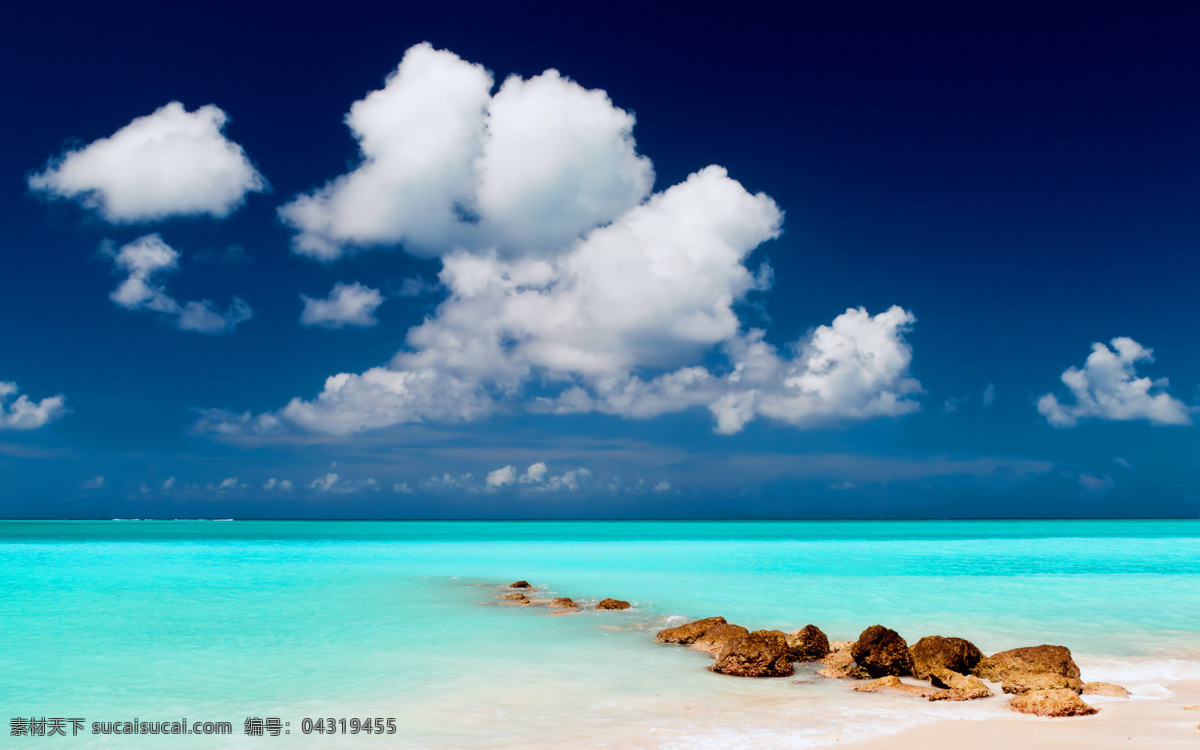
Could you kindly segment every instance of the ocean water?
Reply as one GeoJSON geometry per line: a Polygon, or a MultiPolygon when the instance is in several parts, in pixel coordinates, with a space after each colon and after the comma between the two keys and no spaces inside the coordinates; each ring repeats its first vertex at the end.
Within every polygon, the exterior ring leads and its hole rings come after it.
{"type": "Polygon", "coordinates": [[[668,625],[716,614],[754,629],[818,625],[833,639],[849,640],[874,622],[897,629],[910,643],[929,634],[966,636],[986,652],[1049,642],[1070,646],[1087,679],[1125,683],[1141,701],[1170,695],[1174,683],[1200,679],[1200,521],[1164,521],[640,522],[1,522],[0,530],[0,702],[12,717],[75,717],[87,720],[80,737],[3,738],[6,747],[220,748],[571,747],[811,747],[863,738],[946,717],[981,717],[1003,711],[1003,700],[915,706],[909,698],[849,693],[845,683],[818,678],[803,664],[792,679],[750,680],[713,675],[706,654],[652,643],[653,632],[668,625]],[[498,603],[501,586],[525,578],[545,592],[587,602],[610,596],[633,602],[632,610],[561,615],[498,603]],[[176,737],[92,735],[92,721],[174,721],[230,721],[233,735],[176,737]],[[243,734],[247,717],[278,718],[285,736],[249,737],[243,734]],[[394,719],[395,734],[350,733],[351,719],[394,719]],[[305,719],[347,719],[347,733],[305,734],[305,719]]]}

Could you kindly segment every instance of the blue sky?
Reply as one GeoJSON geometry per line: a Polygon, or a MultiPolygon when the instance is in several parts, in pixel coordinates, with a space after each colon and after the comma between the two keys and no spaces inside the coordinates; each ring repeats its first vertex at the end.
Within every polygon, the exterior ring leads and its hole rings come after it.
{"type": "Polygon", "coordinates": [[[12,517],[818,517],[1196,516],[1200,511],[1194,290],[1200,225],[1200,77],[1194,4],[1161,4],[1134,14],[1085,6],[922,13],[798,4],[782,17],[762,6],[686,14],[615,3],[603,12],[461,3],[441,8],[361,3],[287,14],[265,6],[127,4],[116,10],[89,5],[17,8],[0,44],[0,93],[8,104],[0,169],[4,291],[0,302],[0,514],[12,517]]]}

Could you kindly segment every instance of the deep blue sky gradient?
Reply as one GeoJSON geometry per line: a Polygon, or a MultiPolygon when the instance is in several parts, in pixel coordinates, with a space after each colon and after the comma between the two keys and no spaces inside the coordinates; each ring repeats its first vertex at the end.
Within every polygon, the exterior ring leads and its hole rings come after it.
{"type": "Polygon", "coordinates": [[[0,99],[7,104],[0,161],[0,380],[15,381],[34,399],[64,393],[72,413],[37,431],[0,431],[0,515],[18,517],[562,517],[1200,516],[1200,428],[1094,421],[1066,430],[1051,428],[1033,405],[1041,393],[1066,394],[1058,378],[1067,366],[1081,366],[1091,344],[1127,335],[1156,352],[1138,373],[1170,380],[1169,393],[1192,406],[1199,402],[1196,283],[1200,268],[1200,6],[1194,3],[965,7],[810,3],[695,6],[339,3],[316,8],[279,4],[130,2],[115,6],[75,3],[10,7],[0,38],[0,99]],[[713,162],[753,192],[766,192],[787,212],[783,236],[755,252],[775,268],[775,285],[741,315],[781,346],[855,305],[877,313],[896,303],[914,312],[912,372],[925,389],[920,414],[806,431],[759,419],[737,436],[712,435],[710,415],[700,410],[640,421],[600,415],[557,417],[513,412],[475,423],[397,427],[352,437],[232,444],[188,432],[199,408],[260,412],[318,393],[326,376],[381,365],[403,346],[405,331],[435,310],[439,297],[387,297],[375,328],[330,331],[299,326],[300,293],[321,298],[336,281],[359,281],[394,292],[405,277],[435,279],[439,264],[379,249],[324,265],[293,255],[276,207],[345,171],[357,154],[343,118],[351,103],[381,85],[408,47],[424,40],[505,75],[532,76],[552,67],[637,114],[637,149],[653,161],[660,190],[713,162]],[[226,220],[182,219],[113,227],[72,203],[46,201],[28,190],[25,179],[66,147],[106,136],[173,99],[192,109],[214,102],[231,116],[225,135],[242,146],[272,186],[226,220]],[[184,258],[169,287],[181,299],[248,300],[256,315],[229,336],[190,335],[107,299],[118,279],[97,249],[105,238],[121,243],[157,230],[184,258]],[[669,480],[670,493],[593,490],[568,496],[390,491],[394,484],[537,462],[557,472],[581,466],[630,488],[669,480]],[[329,470],[383,489],[332,496],[307,487],[329,470]],[[297,489],[285,497],[258,489],[268,477],[289,477],[297,489]],[[229,476],[249,487],[232,492],[207,489],[229,476]],[[943,414],[946,399],[968,397],[957,413],[943,414]],[[982,392],[993,382],[996,402],[982,409],[982,392]],[[1090,492],[1080,475],[1108,480],[1090,492]]]}

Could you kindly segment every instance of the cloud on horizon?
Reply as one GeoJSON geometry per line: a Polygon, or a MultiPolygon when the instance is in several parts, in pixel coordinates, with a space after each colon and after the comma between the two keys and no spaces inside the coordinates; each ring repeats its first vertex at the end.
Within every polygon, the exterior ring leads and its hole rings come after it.
{"type": "Polygon", "coordinates": [[[112,135],[52,159],[45,170],[27,178],[30,188],[51,198],[78,200],[86,207],[97,211],[107,221],[114,224],[156,221],[175,216],[209,215],[221,219],[240,207],[247,193],[267,190],[267,183],[249,160],[241,146],[225,138],[222,132],[228,118],[216,105],[206,105],[189,114],[181,103],[172,101],[151,114],[135,119],[112,135]]]}
{"type": "Polygon", "coordinates": [[[1116,337],[1111,342],[1111,347],[1095,342],[1083,368],[1069,367],[1060,377],[1074,398],[1075,404],[1064,404],[1053,394],[1045,394],[1037,402],[1038,411],[1056,428],[1074,428],[1080,421],[1091,419],[1110,421],[1146,420],[1155,425],[1192,425],[1191,411],[1183,402],[1167,394],[1168,379],[1137,378],[1136,362],[1154,362],[1153,351],[1126,337],[1116,337]]]}

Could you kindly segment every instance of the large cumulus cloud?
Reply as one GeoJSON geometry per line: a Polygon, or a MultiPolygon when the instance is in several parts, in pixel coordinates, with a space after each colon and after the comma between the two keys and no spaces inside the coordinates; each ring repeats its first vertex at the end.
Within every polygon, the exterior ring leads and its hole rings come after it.
{"type": "Polygon", "coordinates": [[[279,410],[255,416],[214,410],[204,414],[197,428],[222,435],[297,430],[342,434],[407,422],[476,420],[503,408],[556,412],[598,411],[630,418],[699,407],[711,410],[720,432],[735,432],[758,416],[802,426],[912,412],[920,385],[908,374],[912,351],[903,337],[915,317],[898,306],[875,315],[853,308],[780,350],[740,321],[737,306],[771,285],[770,266],[750,261],[755,249],[781,233],[783,213],[770,196],[751,193],[718,166],[702,168],[680,183],[652,194],[652,164],[635,150],[632,115],[614,106],[604,92],[587,90],[552,70],[527,80],[512,76],[493,94],[490,73],[450,53],[423,44],[410,49],[384,88],[355,103],[346,120],[362,148],[362,161],[355,169],[281,208],[283,219],[297,229],[294,250],[325,261],[365,246],[398,244],[412,254],[440,259],[445,298],[432,316],[408,331],[405,348],[386,364],[362,372],[333,374],[315,399],[295,398],[279,410]],[[539,383],[543,396],[530,399],[529,384],[539,383]],[[697,363],[714,356],[722,363],[710,369],[697,363]]]}

